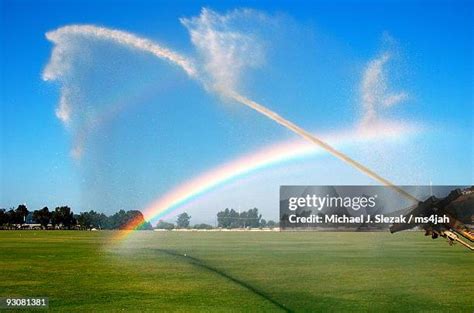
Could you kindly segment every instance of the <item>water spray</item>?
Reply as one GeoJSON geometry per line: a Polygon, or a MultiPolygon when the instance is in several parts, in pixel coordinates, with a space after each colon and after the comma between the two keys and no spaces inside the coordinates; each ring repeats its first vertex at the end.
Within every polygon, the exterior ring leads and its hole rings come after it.
{"type": "MultiPolygon", "coordinates": [[[[76,35],[111,41],[135,49],[150,53],[158,58],[167,60],[179,66],[187,73],[189,77],[197,79],[202,82],[191,60],[160,45],[148,39],[142,38],[133,34],[123,31],[90,25],[69,25],[46,34],[47,39],[55,43],[56,47],[54,48],[51,60],[44,72],[43,77],[46,80],[54,79],[58,74],[58,67],[61,68],[62,55],[63,51],[60,46],[63,41],[67,41],[67,36],[72,35],[76,35]]],[[[419,200],[404,190],[398,187],[372,170],[339,151],[302,128],[284,118],[275,112],[260,104],[234,91],[227,88],[215,88],[214,90],[227,97],[247,106],[286,128],[299,136],[323,149],[368,176],[382,184],[389,187],[406,198],[418,204],[419,200]]]]}
{"type": "Polygon", "coordinates": [[[256,102],[234,92],[228,92],[227,95],[231,98],[245,105],[262,114],[281,125],[308,141],[319,146],[321,148],[368,176],[382,184],[390,188],[406,198],[418,204],[418,199],[407,192],[381,176],[372,170],[339,151],[327,143],[313,135],[299,126],[284,118],[275,112],[256,102]]]}

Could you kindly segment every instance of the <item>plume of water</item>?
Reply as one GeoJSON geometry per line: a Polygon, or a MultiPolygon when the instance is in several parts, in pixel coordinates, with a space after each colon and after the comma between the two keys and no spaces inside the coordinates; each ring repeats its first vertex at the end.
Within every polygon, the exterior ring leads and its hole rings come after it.
{"type": "MultiPolygon", "coordinates": [[[[80,36],[88,38],[106,40],[134,49],[145,52],[150,53],[158,58],[166,60],[180,67],[191,77],[195,77],[197,73],[192,60],[161,46],[161,45],[148,39],[142,38],[128,32],[91,25],[68,25],[46,33],[46,38],[55,44],[51,56],[50,60],[43,72],[43,79],[46,81],[61,80],[71,68],[71,64],[68,55],[73,48],[72,42],[75,36],[80,36]]],[[[63,123],[68,124],[71,119],[71,115],[73,112],[73,107],[71,99],[74,92],[74,87],[63,83],[59,105],[56,111],[56,115],[63,123]]]]}
{"type": "MultiPolygon", "coordinates": [[[[140,51],[149,53],[157,57],[168,61],[181,67],[190,77],[198,80],[208,88],[207,76],[198,72],[191,59],[187,58],[152,41],[127,32],[90,25],[69,25],[47,33],[46,37],[55,44],[49,64],[45,68],[43,75],[44,80],[52,80],[59,79],[68,68],[66,55],[69,42],[74,35],[86,36],[92,38],[111,41],[140,51]]],[[[306,140],[320,147],[339,159],[382,184],[388,186],[410,200],[417,201],[417,199],[388,180],[382,177],[370,169],[337,150],[327,143],[263,105],[245,97],[233,89],[233,81],[226,71],[226,66],[233,66],[225,63],[231,62],[233,58],[224,60],[223,68],[212,66],[206,67],[215,81],[212,89],[222,95],[240,103],[254,110],[286,128],[306,140]],[[214,70],[222,71],[219,75],[215,76],[214,70]]],[[[66,123],[70,118],[71,109],[67,101],[68,89],[63,87],[61,99],[57,113],[58,118],[66,123]]],[[[214,52],[217,47],[225,53],[225,45],[234,42],[228,38],[236,38],[240,41],[246,41],[245,37],[241,37],[234,34],[229,34],[223,32],[219,37],[227,40],[217,40],[215,44],[224,44],[224,46],[214,46],[214,52]]],[[[204,29],[208,34],[204,39],[216,39],[209,27],[204,29]]],[[[237,68],[230,68],[235,72],[246,66],[244,62],[237,68]]],[[[216,62],[211,57],[208,62],[216,62]]],[[[247,47],[252,48],[250,40],[247,47]]]]}
{"type": "Polygon", "coordinates": [[[408,98],[408,94],[404,91],[395,93],[389,90],[388,85],[388,80],[386,70],[386,66],[391,57],[390,53],[386,52],[376,58],[375,58],[368,63],[364,71],[360,87],[361,91],[361,99],[363,107],[363,114],[361,124],[364,127],[372,123],[376,122],[380,109],[386,107],[390,107],[404,101],[408,98]]]}

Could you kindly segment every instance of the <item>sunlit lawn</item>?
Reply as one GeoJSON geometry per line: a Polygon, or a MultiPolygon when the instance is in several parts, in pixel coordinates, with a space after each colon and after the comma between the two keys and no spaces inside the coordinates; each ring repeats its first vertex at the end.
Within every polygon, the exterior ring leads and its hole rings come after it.
{"type": "Polygon", "coordinates": [[[362,311],[385,312],[474,312],[474,254],[459,246],[450,247],[442,240],[431,240],[419,233],[409,232],[392,235],[388,233],[254,232],[142,232],[120,243],[112,241],[114,232],[48,231],[0,231],[0,297],[13,296],[47,296],[50,300],[50,310],[63,311],[160,311],[167,310],[187,312],[192,311],[300,311],[315,312],[322,311],[347,312],[362,311]]]}

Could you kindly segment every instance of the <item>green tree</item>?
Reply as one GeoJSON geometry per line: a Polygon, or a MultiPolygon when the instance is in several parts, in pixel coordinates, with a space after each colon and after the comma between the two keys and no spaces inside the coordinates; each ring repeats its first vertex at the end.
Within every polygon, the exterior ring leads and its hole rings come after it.
{"type": "Polygon", "coordinates": [[[45,230],[50,222],[52,214],[49,210],[48,207],[44,207],[43,209],[39,210],[35,210],[33,213],[33,219],[38,223],[39,223],[45,230]]]}
{"type": "Polygon", "coordinates": [[[83,229],[91,229],[93,228],[93,224],[91,212],[94,212],[92,211],[88,212],[81,212],[77,218],[77,222],[79,226],[83,229]]]}
{"type": "Polygon", "coordinates": [[[5,209],[0,209],[0,226],[6,225],[8,222],[8,216],[5,209]]]}
{"type": "Polygon", "coordinates": [[[260,215],[257,208],[250,209],[252,210],[247,211],[247,225],[248,227],[257,228],[260,226],[260,221],[262,217],[261,213],[260,215]]]}
{"type": "Polygon", "coordinates": [[[75,221],[74,215],[71,209],[67,206],[62,206],[60,207],[56,207],[51,217],[51,222],[54,226],[58,225],[62,225],[63,228],[69,229],[76,224],[76,219],[75,221]]]}
{"type": "Polygon", "coordinates": [[[213,226],[208,224],[202,223],[200,224],[196,224],[192,227],[195,229],[213,229],[213,226]]]}
{"type": "Polygon", "coordinates": [[[251,209],[247,211],[238,212],[233,209],[226,209],[217,213],[218,227],[229,228],[237,228],[242,227],[246,228],[249,227],[253,228],[257,228],[261,226],[260,224],[262,216],[259,212],[257,208],[251,209]]]}
{"type": "Polygon", "coordinates": [[[243,222],[244,221],[240,220],[240,216],[239,212],[238,212],[233,209],[232,208],[229,212],[228,218],[230,222],[229,228],[238,228],[243,226],[243,222]]]}
{"type": "Polygon", "coordinates": [[[148,230],[151,230],[152,228],[151,224],[145,220],[144,215],[138,210],[132,210],[126,212],[127,216],[127,219],[126,226],[122,229],[148,230]]]}
{"type": "Polygon", "coordinates": [[[6,212],[7,225],[10,227],[14,225],[19,223],[19,220],[21,220],[21,218],[17,212],[12,208],[10,210],[6,212]]]}
{"type": "Polygon", "coordinates": [[[124,210],[120,210],[117,212],[109,217],[109,225],[111,229],[120,229],[125,226],[125,225],[127,221],[127,215],[125,211],[124,210]]]}
{"type": "Polygon", "coordinates": [[[169,223],[162,220],[161,221],[160,219],[155,228],[157,229],[161,229],[170,230],[174,229],[175,225],[173,223],[169,223]]]}
{"type": "Polygon", "coordinates": [[[190,224],[190,222],[191,216],[185,212],[179,215],[178,214],[177,223],[177,228],[188,228],[190,224]]]}
{"type": "Polygon", "coordinates": [[[242,213],[241,211],[237,219],[236,217],[236,222],[238,222],[238,227],[245,228],[249,227],[250,225],[249,218],[250,220],[249,215],[247,211],[243,211],[242,213]]]}
{"type": "Polygon", "coordinates": [[[230,211],[227,207],[224,211],[221,211],[217,213],[217,217],[218,227],[227,228],[229,228],[231,223],[230,218],[230,211]]]}
{"type": "Polygon", "coordinates": [[[105,213],[100,213],[95,216],[96,220],[94,222],[99,229],[110,229],[109,221],[109,217],[104,214],[105,213]]]}
{"type": "Polygon", "coordinates": [[[267,227],[272,228],[276,227],[277,226],[277,222],[276,224],[273,220],[269,220],[266,225],[267,227]]]}
{"type": "Polygon", "coordinates": [[[22,204],[20,205],[19,205],[15,211],[16,215],[16,224],[24,224],[26,220],[26,218],[29,212],[26,206],[27,205],[22,204]]]}
{"type": "Polygon", "coordinates": [[[143,230],[152,229],[151,224],[145,220],[143,214],[138,210],[132,210],[128,211],[120,210],[120,211],[111,216],[107,220],[107,227],[105,228],[114,229],[143,230]]]}
{"type": "Polygon", "coordinates": [[[103,228],[108,229],[109,227],[108,217],[105,214],[96,212],[92,210],[88,212],[81,212],[77,218],[77,221],[80,226],[84,229],[88,229],[97,228],[101,229],[103,228]]]}

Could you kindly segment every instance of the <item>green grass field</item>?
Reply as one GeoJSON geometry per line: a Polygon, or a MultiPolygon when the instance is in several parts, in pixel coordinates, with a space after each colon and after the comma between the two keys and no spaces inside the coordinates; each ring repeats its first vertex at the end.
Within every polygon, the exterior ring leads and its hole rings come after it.
{"type": "Polygon", "coordinates": [[[363,312],[474,312],[474,254],[459,246],[450,247],[442,240],[431,240],[418,233],[409,232],[392,235],[388,233],[250,232],[144,232],[121,244],[110,244],[113,232],[47,231],[0,231],[0,297],[13,296],[47,296],[50,300],[50,310],[67,312],[116,311],[232,311],[363,312]]]}

